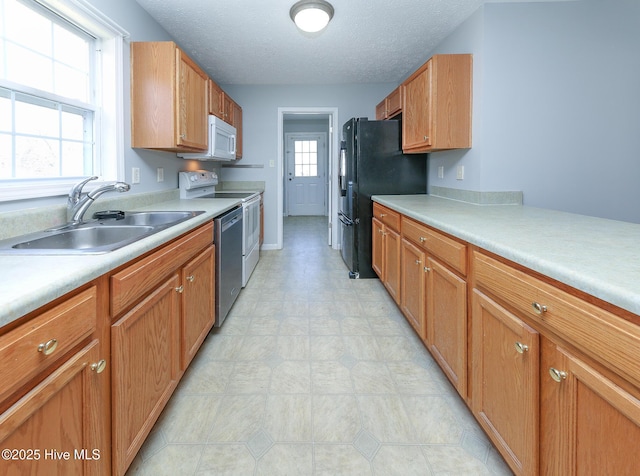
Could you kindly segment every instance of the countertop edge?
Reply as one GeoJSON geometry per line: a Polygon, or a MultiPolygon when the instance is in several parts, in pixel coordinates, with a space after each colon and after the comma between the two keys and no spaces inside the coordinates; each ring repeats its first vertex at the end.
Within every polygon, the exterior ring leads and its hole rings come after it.
{"type": "MultiPolygon", "coordinates": [[[[417,196],[372,196],[373,200],[411,218],[431,226],[477,247],[493,253],[629,312],[640,315],[640,293],[633,289],[633,282],[640,282],[640,267],[631,270],[631,275],[616,276],[602,272],[603,268],[615,268],[611,257],[585,256],[585,260],[565,259],[553,249],[540,251],[531,246],[525,249],[516,245],[508,238],[501,239],[499,231],[491,232],[488,226],[476,226],[483,215],[495,219],[501,215],[516,216],[534,216],[539,220],[547,220],[550,224],[560,220],[576,220],[575,233],[580,236],[582,228],[602,226],[609,230],[618,226],[624,233],[625,242],[615,247],[621,255],[620,260],[625,260],[623,252],[627,247],[629,228],[640,237],[640,225],[518,205],[482,205],[466,203],[444,198],[425,195],[423,204],[417,196]],[[476,216],[472,224],[465,225],[465,218],[476,216]],[[419,208],[411,205],[421,203],[419,208]]],[[[531,228],[522,231],[529,235],[522,239],[522,243],[535,243],[531,228]]],[[[573,236],[565,238],[574,248],[580,249],[580,239],[573,236]]],[[[615,243],[615,231],[611,231],[611,241],[615,243]]],[[[496,220],[493,226],[500,226],[500,222],[496,220]]],[[[508,236],[513,237],[513,229],[508,236]]],[[[588,251],[589,246],[583,248],[588,251]]]]}

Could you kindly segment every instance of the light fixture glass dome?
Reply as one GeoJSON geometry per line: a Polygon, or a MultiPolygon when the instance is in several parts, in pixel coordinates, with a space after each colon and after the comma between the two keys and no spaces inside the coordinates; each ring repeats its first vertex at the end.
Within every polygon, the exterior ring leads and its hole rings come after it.
{"type": "Polygon", "coordinates": [[[322,30],[326,27],[333,16],[334,10],[331,4],[323,0],[301,0],[292,6],[290,12],[290,16],[298,28],[303,31],[309,33],[316,33],[322,30]]]}

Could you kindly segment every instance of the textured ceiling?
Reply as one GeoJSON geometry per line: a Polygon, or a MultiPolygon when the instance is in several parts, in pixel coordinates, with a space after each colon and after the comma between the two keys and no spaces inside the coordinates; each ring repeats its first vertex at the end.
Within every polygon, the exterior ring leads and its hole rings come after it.
{"type": "Polygon", "coordinates": [[[334,18],[322,33],[314,37],[306,36],[299,32],[289,17],[289,9],[296,0],[136,0],[216,82],[223,84],[325,84],[345,83],[399,82],[426,59],[426,55],[444,38],[483,4],[492,1],[518,2],[523,0],[330,0],[335,10],[334,18]]]}

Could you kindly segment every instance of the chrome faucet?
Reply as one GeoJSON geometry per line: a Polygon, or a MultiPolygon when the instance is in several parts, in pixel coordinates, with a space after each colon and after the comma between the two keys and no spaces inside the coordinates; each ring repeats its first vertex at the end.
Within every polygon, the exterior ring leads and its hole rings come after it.
{"type": "Polygon", "coordinates": [[[83,194],[82,190],[85,185],[90,181],[98,179],[96,175],[80,182],[72,187],[69,193],[68,198],[67,211],[70,218],[69,224],[77,225],[82,222],[85,214],[96,198],[105,193],[110,191],[125,192],[130,190],[130,185],[123,182],[117,182],[103,186],[90,192],[83,194]]]}

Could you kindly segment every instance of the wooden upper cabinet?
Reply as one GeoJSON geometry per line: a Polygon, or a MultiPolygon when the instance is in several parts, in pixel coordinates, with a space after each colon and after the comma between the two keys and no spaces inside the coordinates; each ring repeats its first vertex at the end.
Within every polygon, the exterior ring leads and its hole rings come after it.
{"type": "Polygon", "coordinates": [[[472,55],[468,54],[434,56],[415,72],[403,83],[402,120],[403,149],[404,153],[419,153],[471,147],[471,102],[472,80],[472,55]]]}
{"type": "Polygon", "coordinates": [[[217,85],[211,78],[209,81],[209,113],[230,124],[236,128],[236,159],[242,158],[242,108],[217,85]]]}
{"type": "Polygon", "coordinates": [[[132,147],[164,150],[176,152],[206,150],[208,146],[208,75],[173,42],[133,42],[131,46],[131,95],[132,147]]]}
{"type": "Polygon", "coordinates": [[[379,120],[391,119],[402,113],[402,107],[403,87],[399,85],[395,90],[390,93],[387,97],[376,106],[376,119],[379,120]]]}
{"type": "Polygon", "coordinates": [[[224,103],[225,93],[213,80],[209,79],[208,83],[209,95],[209,114],[213,115],[225,121],[225,114],[224,103]]]}
{"type": "Polygon", "coordinates": [[[236,128],[236,160],[242,158],[243,148],[243,140],[242,109],[235,101],[231,100],[231,111],[232,111],[230,124],[236,128]]]}

